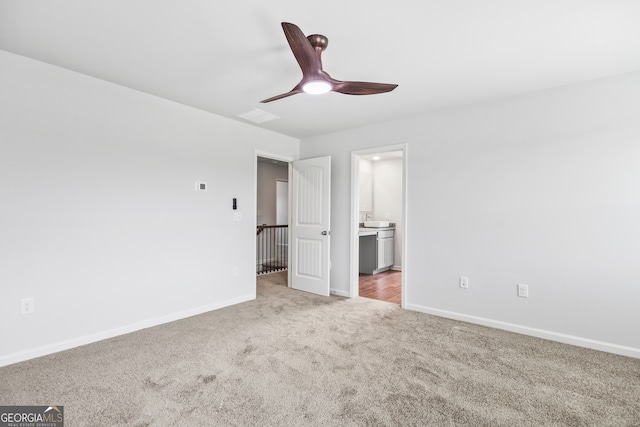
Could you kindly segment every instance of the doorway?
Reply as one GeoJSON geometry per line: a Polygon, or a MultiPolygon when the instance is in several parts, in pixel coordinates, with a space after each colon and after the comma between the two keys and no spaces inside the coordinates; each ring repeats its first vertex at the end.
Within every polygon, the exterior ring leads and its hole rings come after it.
{"type": "Polygon", "coordinates": [[[356,151],[352,152],[352,163],[351,190],[352,198],[351,221],[351,270],[350,297],[360,296],[396,303],[404,307],[406,299],[406,209],[407,145],[403,144],[356,151]]]}
{"type": "Polygon", "coordinates": [[[288,221],[289,207],[288,192],[289,162],[281,158],[267,157],[269,155],[256,155],[256,244],[255,249],[256,275],[274,274],[279,273],[287,283],[288,257],[288,221]]]}
{"type": "MultiPolygon", "coordinates": [[[[254,248],[257,275],[271,273],[275,270],[266,271],[274,259],[280,262],[286,261],[286,267],[277,266],[276,270],[287,270],[287,286],[294,289],[326,296],[330,295],[330,257],[330,206],[331,184],[331,157],[327,156],[300,160],[289,159],[256,151],[254,165],[256,213],[256,244],[254,248]],[[262,172],[272,167],[283,166],[279,174],[284,175],[285,165],[288,178],[286,188],[288,211],[286,217],[288,224],[272,225],[265,221],[274,218],[274,222],[285,215],[277,213],[279,204],[282,211],[285,204],[282,199],[278,204],[278,182],[284,182],[283,178],[268,179],[262,172]],[[264,230],[277,229],[286,229],[287,234],[286,238],[268,240],[261,236],[264,230]],[[279,241],[281,249],[275,255],[261,250],[266,246],[269,251],[278,246],[279,241]],[[273,191],[264,191],[262,185],[266,183],[269,187],[273,182],[273,191]]],[[[281,184],[281,195],[286,192],[281,184]]]]}

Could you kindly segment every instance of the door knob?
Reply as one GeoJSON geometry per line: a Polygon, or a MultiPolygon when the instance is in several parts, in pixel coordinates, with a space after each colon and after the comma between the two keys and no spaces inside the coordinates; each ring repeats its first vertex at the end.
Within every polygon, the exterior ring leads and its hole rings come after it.
{"type": "Polygon", "coordinates": [[[324,235],[328,235],[331,233],[328,231],[322,231],[322,233],[320,234],[324,235]]]}

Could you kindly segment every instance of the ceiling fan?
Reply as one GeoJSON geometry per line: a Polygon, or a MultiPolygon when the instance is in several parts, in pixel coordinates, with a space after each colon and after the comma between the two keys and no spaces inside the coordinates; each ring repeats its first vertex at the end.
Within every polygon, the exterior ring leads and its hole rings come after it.
{"type": "Polygon", "coordinates": [[[332,91],[350,95],[366,95],[384,93],[394,90],[398,85],[392,84],[365,82],[339,81],[333,78],[322,69],[321,55],[328,45],[328,40],[325,36],[316,34],[306,37],[299,27],[291,23],[283,22],[282,27],[291,49],[302,70],[303,76],[301,81],[290,91],[261,101],[261,103],[266,103],[301,93],[319,94],[332,91]]]}

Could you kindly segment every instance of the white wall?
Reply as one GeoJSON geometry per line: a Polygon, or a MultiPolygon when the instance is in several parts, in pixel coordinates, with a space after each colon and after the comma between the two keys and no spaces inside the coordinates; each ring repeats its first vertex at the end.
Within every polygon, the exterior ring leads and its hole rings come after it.
{"type": "Polygon", "coordinates": [[[402,158],[382,160],[372,162],[373,178],[373,218],[377,220],[387,220],[396,224],[394,256],[394,269],[401,269],[402,265],[402,243],[403,237],[402,232],[403,228],[402,207],[402,158]]]}
{"type": "Polygon", "coordinates": [[[288,165],[284,163],[279,163],[275,164],[267,162],[258,162],[257,169],[257,215],[257,224],[276,225],[277,200],[276,195],[276,184],[277,180],[288,181],[288,165]]]}
{"type": "Polygon", "coordinates": [[[640,337],[635,326],[640,324],[640,243],[640,72],[465,108],[438,112],[303,140],[301,144],[301,158],[332,155],[332,288],[349,291],[349,267],[350,151],[372,147],[408,143],[408,224],[405,280],[408,308],[640,357],[640,337]],[[516,283],[529,284],[530,298],[516,297],[516,283]],[[459,275],[470,277],[470,289],[462,290],[457,285],[459,275]]]}
{"type": "Polygon", "coordinates": [[[370,215],[370,219],[373,219],[373,168],[372,161],[360,158],[359,161],[359,174],[358,178],[359,182],[359,202],[358,200],[359,208],[359,223],[364,223],[367,219],[367,215],[370,215]]]}
{"type": "Polygon", "coordinates": [[[0,51],[0,365],[6,364],[230,304],[255,298],[255,261],[249,249],[255,246],[255,149],[297,158],[299,141],[106,82],[0,51]],[[19,300],[27,297],[35,299],[35,313],[20,315],[19,300]],[[232,198],[237,197],[241,221],[232,221],[232,198]],[[194,185],[199,179],[209,184],[208,193],[196,193],[194,185]],[[232,267],[238,267],[238,276],[232,275],[232,267]]]}

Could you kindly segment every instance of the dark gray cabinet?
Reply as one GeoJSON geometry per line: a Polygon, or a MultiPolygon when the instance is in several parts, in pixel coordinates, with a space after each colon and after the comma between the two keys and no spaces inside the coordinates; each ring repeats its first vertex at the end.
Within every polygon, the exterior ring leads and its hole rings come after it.
{"type": "Polygon", "coordinates": [[[394,230],[380,230],[372,234],[369,232],[359,237],[359,272],[366,274],[374,274],[388,270],[394,265],[394,230]]]}

